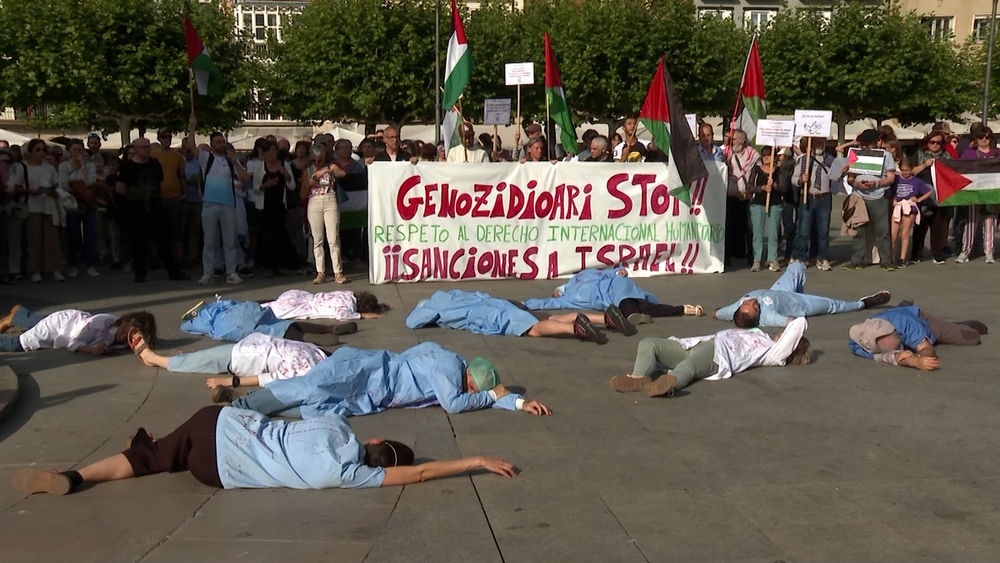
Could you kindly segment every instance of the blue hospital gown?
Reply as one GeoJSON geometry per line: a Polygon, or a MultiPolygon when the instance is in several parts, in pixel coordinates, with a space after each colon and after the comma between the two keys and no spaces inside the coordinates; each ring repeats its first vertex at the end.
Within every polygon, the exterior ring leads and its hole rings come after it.
{"type": "Polygon", "coordinates": [[[497,335],[522,336],[540,320],[535,315],[507,300],[495,298],[485,293],[453,290],[448,292],[436,291],[429,299],[415,307],[406,320],[406,327],[413,329],[435,325],[445,328],[464,330],[483,335],[497,335]]]}
{"type": "Polygon", "coordinates": [[[532,310],[558,309],[605,310],[612,304],[617,306],[625,299],[644,300],[656,305],[660,303],[656,296],[643,290],[631,279],[615,274],[619,269],[585,269],[571,277],[569,281],[562,287],[560,297],[553,298],[531,299],[525,301],[525,306],[532,310]]]}

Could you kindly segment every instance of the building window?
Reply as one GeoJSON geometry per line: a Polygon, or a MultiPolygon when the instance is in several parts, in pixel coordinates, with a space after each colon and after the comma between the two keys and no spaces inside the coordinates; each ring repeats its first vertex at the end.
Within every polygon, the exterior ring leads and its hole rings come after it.
{"type": "Polygon", "coordinates": [[[767,26],[768,23],[773,20],[777,13],[777,10],[747,10],[744,14],[745,24],[746,28],[752,30],[756,30],[767,26]]]}
{"type": "Polygon", "coordinates": [[[723,20],[733,20],[733,8],[703,8],[698,10],[698,15],[699,19],[711,18],[714,17],[723,20]]]}
{"type": "Polygon", "coordinates": [[[282,24],[287,22],[288,16],[298,11],[298,6],[290,8],[281,6],[265,5],[251,5],[241,4],[237,6],[238,12],[238,21],[243,29],[256,43],[265,43],[270,35],[275,37],[278,41],[282,41],[282,24]]]}
{"type": "Polygon", "coordinates": [[[990,30],[990,15],[979,15],[974,17],[973,32],[974,40],[981,42],[989,40],[990,30]]]}
{"type": "Polygon", "coordinates": [[[929,17],[922,20],[924,24],[928,27],[931,36],[937,39],[951,39],[953,36],[954,18],[950,16],[941,16],[939,17],[929,17]]]}

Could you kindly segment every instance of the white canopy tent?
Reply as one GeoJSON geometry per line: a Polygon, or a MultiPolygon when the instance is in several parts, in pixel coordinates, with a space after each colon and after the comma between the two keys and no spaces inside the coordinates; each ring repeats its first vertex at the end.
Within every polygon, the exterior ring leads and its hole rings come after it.
{"type": "Polygon", "coordinates": [[[15,132],[4,129],[0,129],[0,140],[6,140],[11,145],[23,145],[29,142],[33,137],[26,136],[15,132]]]}

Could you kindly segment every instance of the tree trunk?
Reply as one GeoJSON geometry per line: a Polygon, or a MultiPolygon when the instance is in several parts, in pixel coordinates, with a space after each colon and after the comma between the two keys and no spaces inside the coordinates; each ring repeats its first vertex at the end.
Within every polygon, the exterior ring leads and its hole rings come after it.
{"type": "Polygon", "coordinates": [[[120,131],[121,145],[123,148],[131,143],[130,134],[132,122],[132,118],[129,116],[117,118],[120,131]]]}
{"type": "Polygon", "coordinates": [[[836,119],[838,127],[838,140],[837,142],[838,146],[842,144],[846,141],[846,130],[847,120],[844,110],[836,111],[836,119]]]}

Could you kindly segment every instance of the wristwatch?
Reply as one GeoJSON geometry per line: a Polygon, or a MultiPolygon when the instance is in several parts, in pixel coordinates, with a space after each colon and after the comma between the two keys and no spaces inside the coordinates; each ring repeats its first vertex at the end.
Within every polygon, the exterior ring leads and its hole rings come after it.
{"type": "Polygon", "coordinates": [[[239,377],[234,375],[232,378],[232,387],[236,388],[240,386],[240,382],[239,377]]]}

